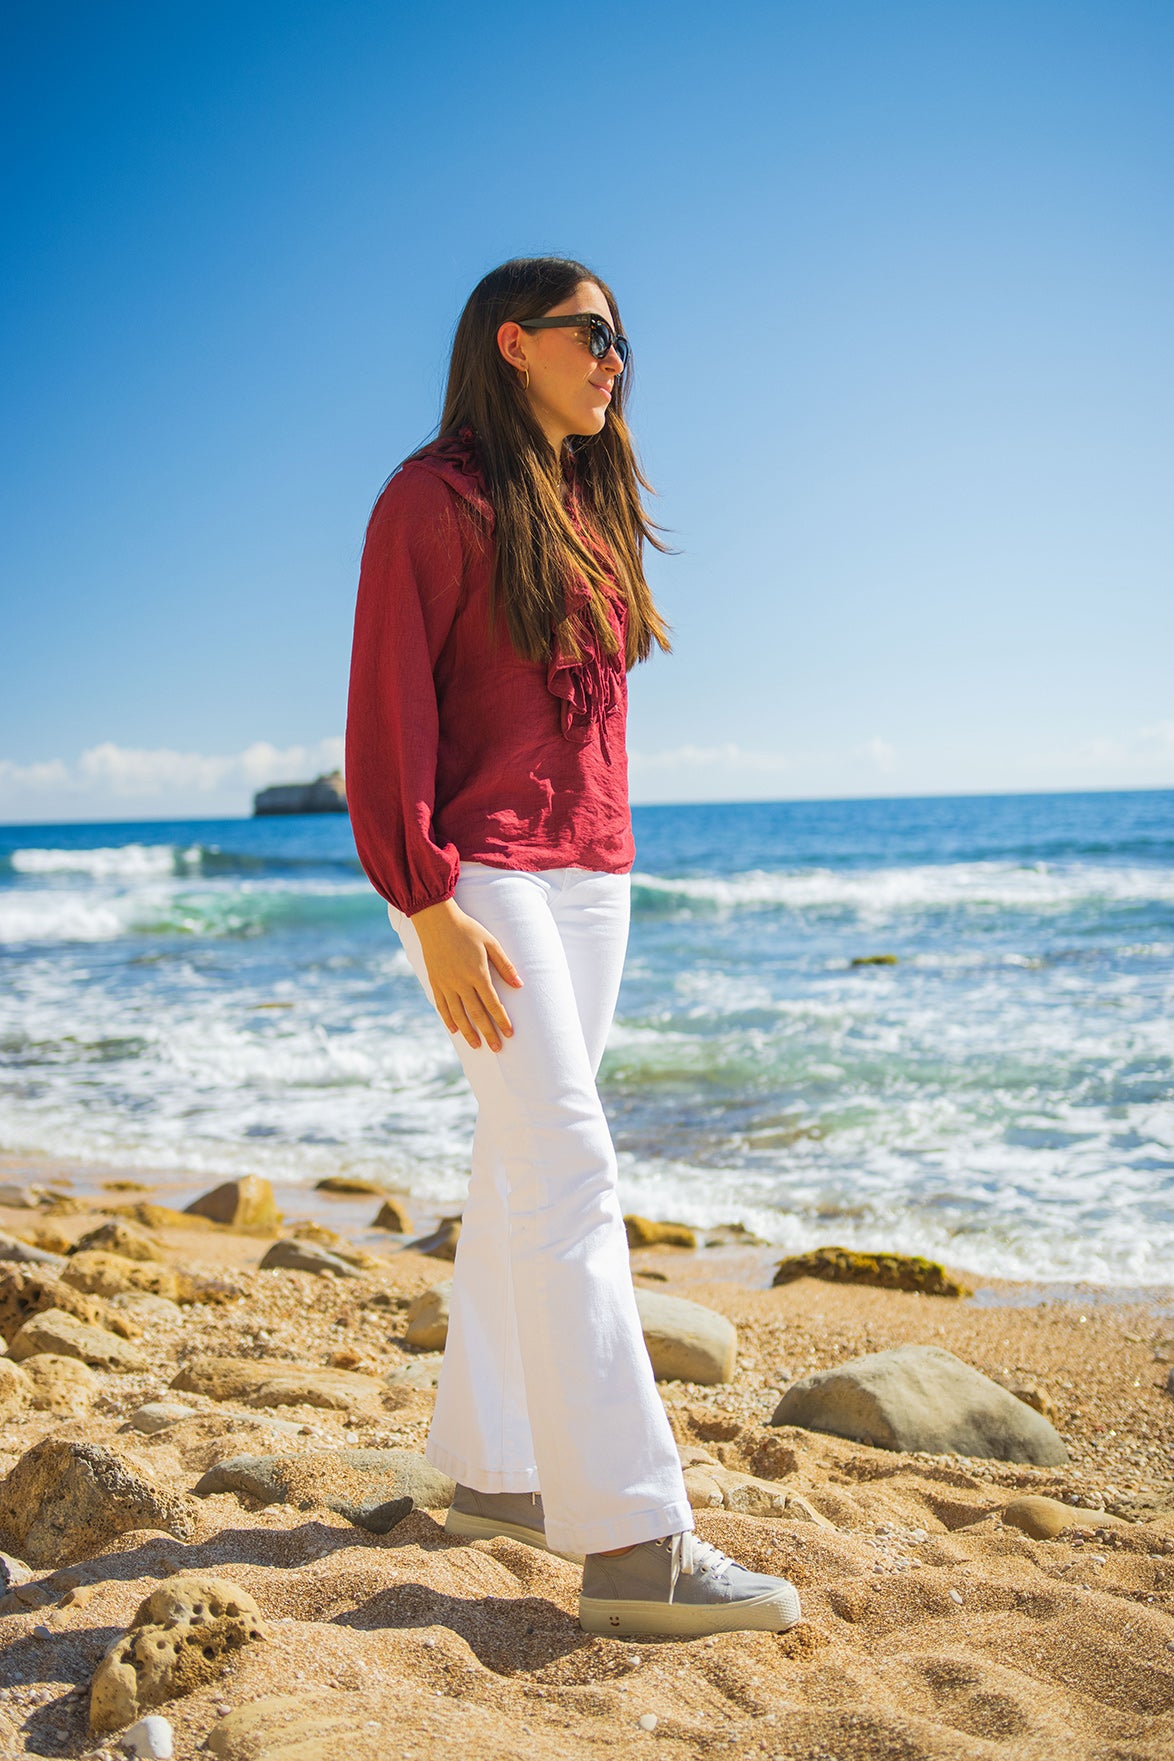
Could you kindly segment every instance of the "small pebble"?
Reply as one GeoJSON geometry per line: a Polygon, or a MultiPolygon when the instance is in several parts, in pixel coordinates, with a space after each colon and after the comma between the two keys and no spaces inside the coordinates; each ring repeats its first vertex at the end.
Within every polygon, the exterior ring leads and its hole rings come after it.
{"type": "Polygon", "coordinates": [[[638,1720],[638,1724],[640,1728],[647,1731],[651,1731],[655,1729],[658,1723],[657,1715],[650,1713],[644,1713],[638,1720]]]}
{"type": "Polygon", "coordinates": [[[52,1637],[51,1629],[46,1624],[37,1624],[33,1630],[33,1636],[42,1639],[48,1639],[52,1637]]]}
{"type": "Polygon", "coordinates": [[[961,1606],[963,1602],[963,1595],[956,1589],[952,1588],[949,1592],[949,1597],[956,1605],[961,1606]]]}
{"type": "Polygon", "coordinates": [[[173,1730],[169,1721],[160,1715],[151,1714],[141,1720],[129,1729],[122,1741],[140,1761],[170,1761],[174,1753],[173,1730]]]}

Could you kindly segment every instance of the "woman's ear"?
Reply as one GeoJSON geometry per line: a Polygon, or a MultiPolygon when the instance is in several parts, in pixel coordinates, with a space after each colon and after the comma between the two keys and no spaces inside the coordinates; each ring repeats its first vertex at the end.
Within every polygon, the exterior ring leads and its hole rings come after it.
{"type": "Polygon", "coordinates": [[[497,342],[500,353],[510,367],[520,372],[528,370],[528,362],[526,354],[526,334],[516,321],[507,321],[500,326],[497,332],[497,342]]]}

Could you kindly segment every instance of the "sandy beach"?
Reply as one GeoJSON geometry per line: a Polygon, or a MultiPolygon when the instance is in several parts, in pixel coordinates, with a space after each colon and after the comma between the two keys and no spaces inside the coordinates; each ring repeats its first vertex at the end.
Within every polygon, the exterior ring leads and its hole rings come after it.
{"type": "MultiPolygon", "coordinates": [[[[404,1344],[409,1302],[450,1275],[450,1266],[369,1228],[377,1200],[303,1195],[302,1226],[363,1261],[354,1278],[256,1268],[277,1233],[167,1217],[175,1185],[8,1157],[0,1181],[60,1183],[47,1206],[0,1209],[0,1233],[61,1252],[116,1211],[180,1277],[181,1301],[110,1301],[134,1334],[129,1367],[68,1370],[10,1392],[0,1428],[0,1468],[7,1474],[46,1437],[105,1447],[157,1493],[170,1518],[125,1530],[81,1557],[36,1562],[0,1603],[0,1754],[114,1757],[119,1733],[89,1730],[90,1678],[159,1581],[193,1571],[229,1580],[254,1599],[267,1636],[229,1655],[211,1680],[157,1708],[173,1725],[176,1756],[421,1761],[434,1757],[705,1756],[733,1751],[817,1761],[872,1757],[1154,1758],[1174,1753],[1174,1404],[1165,1387],[1174,1341],[1172,1293],[1016,1286],[971,1278],[976,1295],[963,1301],[805,1279],[771,1289],[772,1253],[759,1247],[642,1248],[631,1255],[636,1285],[686,1297],[726,1316],[738,1327],[737,1375],[727,1385],[660,1384],[685,1463],[775,1484],[794,1502],[778,1516],[698,1507],[698,1532],[750,1566],[789,1575],[803,1595],[804,1622],[784,1636],[740,1633],[686,1643],[586,1637],[575,1620],[578,1568],[507,1539],[460,1544],[443,1535],[443,1510],[415,1509],[382,1535],[357,1526],[327,1502],[354,1477],[338,1452],[350,1448],[422,1450],[438,1357],[404,1344]],[[1071,1460],[1061,1468],[888,1451],[769,1421],[785,1388],[808,1372],[902,1343],[935,1344],[1040,1405],[1065,1439],[1071,1460]],[[325,1405],[270,1395],[175,1390],[187,1367],[210,1358],[334,1370],[355,1393],[325,1405]],[[192,1488],[214,1464],[243,1455],[289,1458],[326,1451],[287,1469],[288,1502],[192,1488]],[[1071,1508],[1056,1538],[1032,1539],[1001,1514],[1024,1495],[1045,1495],[1071,1508]],[[163,1401],[188,1409],[150,1434],[129,1422],[145,1405],[163,1401]]],[[[297,1213],[287,1208],[280,1233],[297,1233],[297,1213]]]]}

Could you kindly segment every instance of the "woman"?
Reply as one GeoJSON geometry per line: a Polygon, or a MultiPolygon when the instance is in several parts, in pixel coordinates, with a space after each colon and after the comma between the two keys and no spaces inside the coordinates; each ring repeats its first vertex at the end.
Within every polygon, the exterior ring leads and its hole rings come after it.
{"type": "Polygon", "coordinates": [[[628,932],[632,840],[625,755],[626,670],[668,639],[643,575],[642,545],[655,541],[640,500],[641,477],[622,414],[628,348],[610,290],[579,262],[545,258],[513,260],[485,277],[468,300],[454,339],[439,440],[411,457],[387,484],[371,516],[360,575],[347,732],[347,790],[357,849],[420,982],[450,1033],[478,1102],[470,1188],[454,1270],[449,1335],[426,1455],[458,1483],[446,1529],[466,1538],[507,1535],[585,1562],[579,1620],[588,1631],[692,1635],[744,1627],[781,1631],[799,1618],[798,1598],[788,1581],[751,1574],[695,1536],[680,1463],[642,1339],[616,1187],[616,1158],[594,1081],[616,1002],[628,932]]]}

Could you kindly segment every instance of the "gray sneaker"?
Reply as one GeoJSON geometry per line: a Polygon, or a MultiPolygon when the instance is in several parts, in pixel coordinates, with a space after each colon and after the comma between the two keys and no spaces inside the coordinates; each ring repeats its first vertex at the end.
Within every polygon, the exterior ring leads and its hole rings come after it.
{"type": "Polygon", "coordinates": [[[586,1559],[579,1608],[580,1624],[585,1631],[617,1636],[648,1635],[691,1637],[737,1630],[784,1631],[802,1619],[798,1594],[787,1579],[749,1572],[716,1548],[689,1531],[641,1544],[622,1555],[589,1554],[586,1559]]]}
{"type": "MultiPolygon", "coordinates": [[[[542,1500],[539,1493],[486,1493],[458,1484],[445,1523],[445,1533],[469,1539],[488,1539],[505,1536],[542,1550],[557,1551],[547,1547],[542,1500]]],[[[582,1555],[558,1554],[574,1563],[582,1563],[582,1555]]]]}

